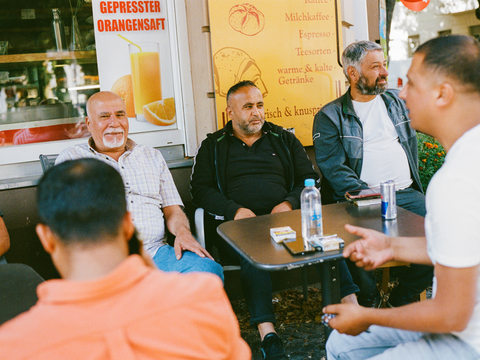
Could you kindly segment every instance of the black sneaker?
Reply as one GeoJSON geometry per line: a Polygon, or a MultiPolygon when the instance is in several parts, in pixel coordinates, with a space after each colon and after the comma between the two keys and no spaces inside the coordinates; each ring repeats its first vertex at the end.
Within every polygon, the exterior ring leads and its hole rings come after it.
{"type": "Polygon", "coordinates": [[[262,359],[267,360],[283,360],[288,359],[284,349],[283,343],[280,337],[276,333],[272,332],[266,335],[261,343],[262,359]]]}
{"type": "Polygon", "coordinates": [[[403,290],[398,286],[397,285],[391,292],[386,304],[390,308],[403,306],[412,303],[419,301],[420,301],[420,296],[419,294],[415,294],[408,291],[403,290]]]}

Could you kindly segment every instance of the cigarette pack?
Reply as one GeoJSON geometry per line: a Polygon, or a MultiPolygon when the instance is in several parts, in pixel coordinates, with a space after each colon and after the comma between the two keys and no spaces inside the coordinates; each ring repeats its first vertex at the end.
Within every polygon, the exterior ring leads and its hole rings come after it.
{"type": "Polygon", "coordinates": [[[312,245],[316,250],[321,251],[329,251],[343,249],[344,247],[344,240],[340,238],[335,234],[336,235],[331,235],[319,237],[312,239],[309,240],[310,245],[312,245]]]}
{"type": "Polygon", "coordinates": [[[381,204],[381,198],[377,198],[377,199],[354,200],[355,205],[359,206],[358,207],[374,205],[381,204]]]}
{"type": "Polygon", "coordinates": [[[288,239],[296,239],[296,232],[288,226],[284,226],[286,227],[271,228],[270,231],[271,237],[276,243],[280,243],[288,239]]]}

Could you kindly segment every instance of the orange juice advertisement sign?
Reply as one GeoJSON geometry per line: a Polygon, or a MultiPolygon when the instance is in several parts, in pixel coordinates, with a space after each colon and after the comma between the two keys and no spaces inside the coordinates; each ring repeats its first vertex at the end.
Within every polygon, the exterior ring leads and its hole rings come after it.
{"type": "Polygon", "coordinates": [[[314,116],[322,106],[341,95],[345,90],[345,80],[339,61],[340,37],[337,33],[339,8],[337,9],[335,0],[246,0],[249,2],[232,0],[209,0],[210,27],[211,31],[218,127],[222,128],[229,119],[225,111],[227,90],[233,85],[242,80],[252,80],[262,92],[264,97],[266,120],[292,130],[305,146],[312,144],[312,127],[314,116]]]}
{"type": "Polygon", "coordinates": [[[163,129],[177,128],[172,72],[171,53],[168,30],[168,19],[165,0],[151,1],[102,1],[94,0],[92,4],[93,8],[96,46],[100,85],[102,91],[113,91],[122,97],[125,102],[130,126],[130,132],[139,132],[163,129]]]}

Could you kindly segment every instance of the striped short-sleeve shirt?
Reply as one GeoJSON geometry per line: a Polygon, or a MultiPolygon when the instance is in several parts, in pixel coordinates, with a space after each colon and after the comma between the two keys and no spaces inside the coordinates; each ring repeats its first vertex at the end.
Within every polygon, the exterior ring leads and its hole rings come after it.
{"type": "Polygon", "coordinates": [[[183,206],[183,204],[165,160],[160,151],[150,147],[137,144],[130,139],[127,140],[125,153],[120,156],[118,162],[109,156],[98,152],[93,147],[93,139],[89,138],[88,144],[77,145],[66,149],[59,154],[55,164],[65,161],[89,157],[101,160],[114,167],[122,176],[125,187],[128,210],[131,212],[134,224],[144,245],[146,251],[151,257],[155,254],[159,247],[166,244],[165,223],[162,208],[173,205],[183,206]]]}

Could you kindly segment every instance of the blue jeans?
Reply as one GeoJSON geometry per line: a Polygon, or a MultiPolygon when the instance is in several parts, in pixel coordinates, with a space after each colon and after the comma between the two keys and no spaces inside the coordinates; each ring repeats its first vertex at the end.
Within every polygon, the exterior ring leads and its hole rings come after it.
{"type": "Polygon", "coordinates": [[[420,192],[412,188],[407,188],[407,189],[396,191],[396,201],[397,205],[418,215],[425,217],[426,213],[425,200],[425,196],[420,192]]]}
{"type": "Polygon", "coordinates": [[[153,261],[159,269],[167,272],[174,271],[182,273],[195,272],[206,272],[216,274],[224,281],[223,269],[221,265],[214,261],[208,258],[203,258],[192,252],[188,251],[183,251],[182,258],[179,260],[176,259],[174,248],[169,245],[162,245],[157,251],[153,257],[153,261]]]}
{"type": "MultiPolygon", "coordinates": [[[[407,267],[406,266],[396,267],[391,270],[392,273],[399,278],[399,283],[398,287],[403,291],[418,294],[422,292],[431,284],[433,277],[433,266],[413,264],[407,267]]],[[[397,205],[418,215],[425,217],[426,213],[425,202],[425,196],[421,193],[411,188],[407,188],[396,192],[397,205]]]]}
{"type": "MultiPolygon", "coordinates": [[[[429,286],[433,278],[433,267],[425,265],[412,264],[409,266],[395,267],[390,271],[399,278],[399,283],[397,291],[401,293],[420,294],[429,286]]],[[[417,190],[410,188],[396,191],[396,200],[397,206],[401,207],[423,217],[426,215],[425,200],[425,196],[417,190]]],[[[366,271],[358,267],[350,261],[347,261],[348,267],[352,275],[354,281],[360,288],[360,292],[359,296],[367,296],[376,290],[376,280],[372,271],[366,271]]]]}
{"type": "Polygon", "coordinates": [[[7,262],[4,256],[0,256],[0,264],[7,264],[7,262]]]}
{"type": "Polygon", "coordinates": [[[480,359],[480,355],[475,349],[452,334],[433,334],[401,330],[377,326],[371,326],[368,330],[357,336],[351,336],[338,333],[335,329],[331,334],[326,344],[327,356],[328,360],[340,359],[345,360],[349,359],[354,360],[372,359],[377,360],[420,360],[449,359],[476,360],[480,359]]]}

